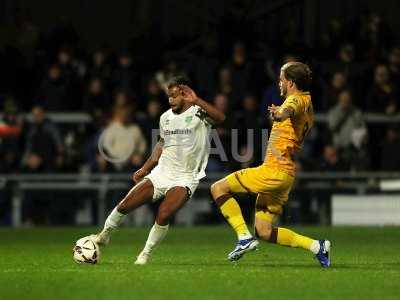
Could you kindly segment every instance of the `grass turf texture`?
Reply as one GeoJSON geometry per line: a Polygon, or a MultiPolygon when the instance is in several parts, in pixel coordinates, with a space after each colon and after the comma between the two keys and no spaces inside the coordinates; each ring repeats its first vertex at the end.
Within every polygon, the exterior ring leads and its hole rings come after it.
{"type": "Polygon", "coordinates": [[[0,299],[97,299],[224,299],[327,299],[400,299],[400,228],[295,228],[305,234],[316,237],[328,237],[333,243],[333,261],[331,269],[323,270],[307,251],[261,243],[259,251],[248,254],[241,261],[234,263],[226,262],[226,255],[235,246],[234,234],[226,227],[206,227],[186,228],[172,227],[166,239],[155,252],[150,264],[145,266],[135,266],[133,262],[147,238],[148,229],[122,229],[114,234],[110,247],[102,247],[102,256],[99,265],[79,265],[72,261],[71,249],[74,241],[94,231],[86,228],[24,229],[16,230],[0,229],[0,299]]]}

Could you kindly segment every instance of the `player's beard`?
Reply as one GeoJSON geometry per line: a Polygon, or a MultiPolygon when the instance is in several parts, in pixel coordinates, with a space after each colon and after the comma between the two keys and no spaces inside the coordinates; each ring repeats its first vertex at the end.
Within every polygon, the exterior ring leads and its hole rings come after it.
{"type": "Polygon", "coordinates": [[[175,106],[175,108],[172,108],[172,112],[176,114],[180,114],[182,112],[183,106],[184,105],[179,105],[175,106]]]}

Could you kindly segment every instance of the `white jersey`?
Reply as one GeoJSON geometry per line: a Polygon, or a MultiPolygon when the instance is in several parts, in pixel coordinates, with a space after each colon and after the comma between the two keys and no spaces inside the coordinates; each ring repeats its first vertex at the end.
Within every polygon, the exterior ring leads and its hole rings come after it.
{"type": "Polygon", "coordinates": [[[164,140],[164,144],[162,154],[157,165],[163,170],[175,173],[183,173],[182,175],[191,175],[196,179],[200,179],[206,176],[205,170],[208,160],[210,150],[209,141],[209,137],[211,130],[211,125],[206,118],[206,113],[198,106],[194,105],[185,111],[179,114],[173,113],[171,109],[165,112],[160,118],[160,135],[164,140]]]}

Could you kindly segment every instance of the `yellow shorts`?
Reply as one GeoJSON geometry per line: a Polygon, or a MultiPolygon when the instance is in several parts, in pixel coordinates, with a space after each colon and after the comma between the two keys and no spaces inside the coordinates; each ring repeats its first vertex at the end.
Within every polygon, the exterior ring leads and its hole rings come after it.
{"type": "Polygon", "coordinates": [[[259,167],[243,169],[229,175],[225,178],[229,185],[232,193],[250,193],[257,194],[256,207],[256,217],[257,217],[272,223],[282,212],[283,205],[287,202],[289,193],[294,181],[294,177],[284,172],[261,165],[259,167]]]}

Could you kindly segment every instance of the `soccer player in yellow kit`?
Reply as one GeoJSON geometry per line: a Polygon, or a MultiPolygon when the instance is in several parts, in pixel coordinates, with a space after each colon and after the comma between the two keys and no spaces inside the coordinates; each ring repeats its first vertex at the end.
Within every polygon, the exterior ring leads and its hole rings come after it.
{"type": "Polygon", "coordinates": [[[311,72],[308,66],[299,62],[289,62],[281,67],[279,84],[281,96],[286,99],[281,106],[267,107],[274,122],[269,140],[267,152],[264,163],[258,167],[239,170],[218,181],[211,186],[211,193],[226,220],[236,232],[239,240],[235,248],[228,256],[229,260],[236,261],[249,251],[255,250],[259,242],[250,232],[245,222],[240,208],[232,194],[248,193],[257,194],[255,218],[255,233],[258,238],[268,242],[291,247],[299,247],[313,252],[323,268],[328,267],[330,263],[329,254],[331,243],[327,240],[315,240],[281,227],[274,227],[273,223],[282,212],[283,205],[287,202],[289,193],[293,185],[295,173],[295,164],[294,157],[301,149],[303,141],[313,124],[314,116],[309,87],[311,83],[311,72]]]}

